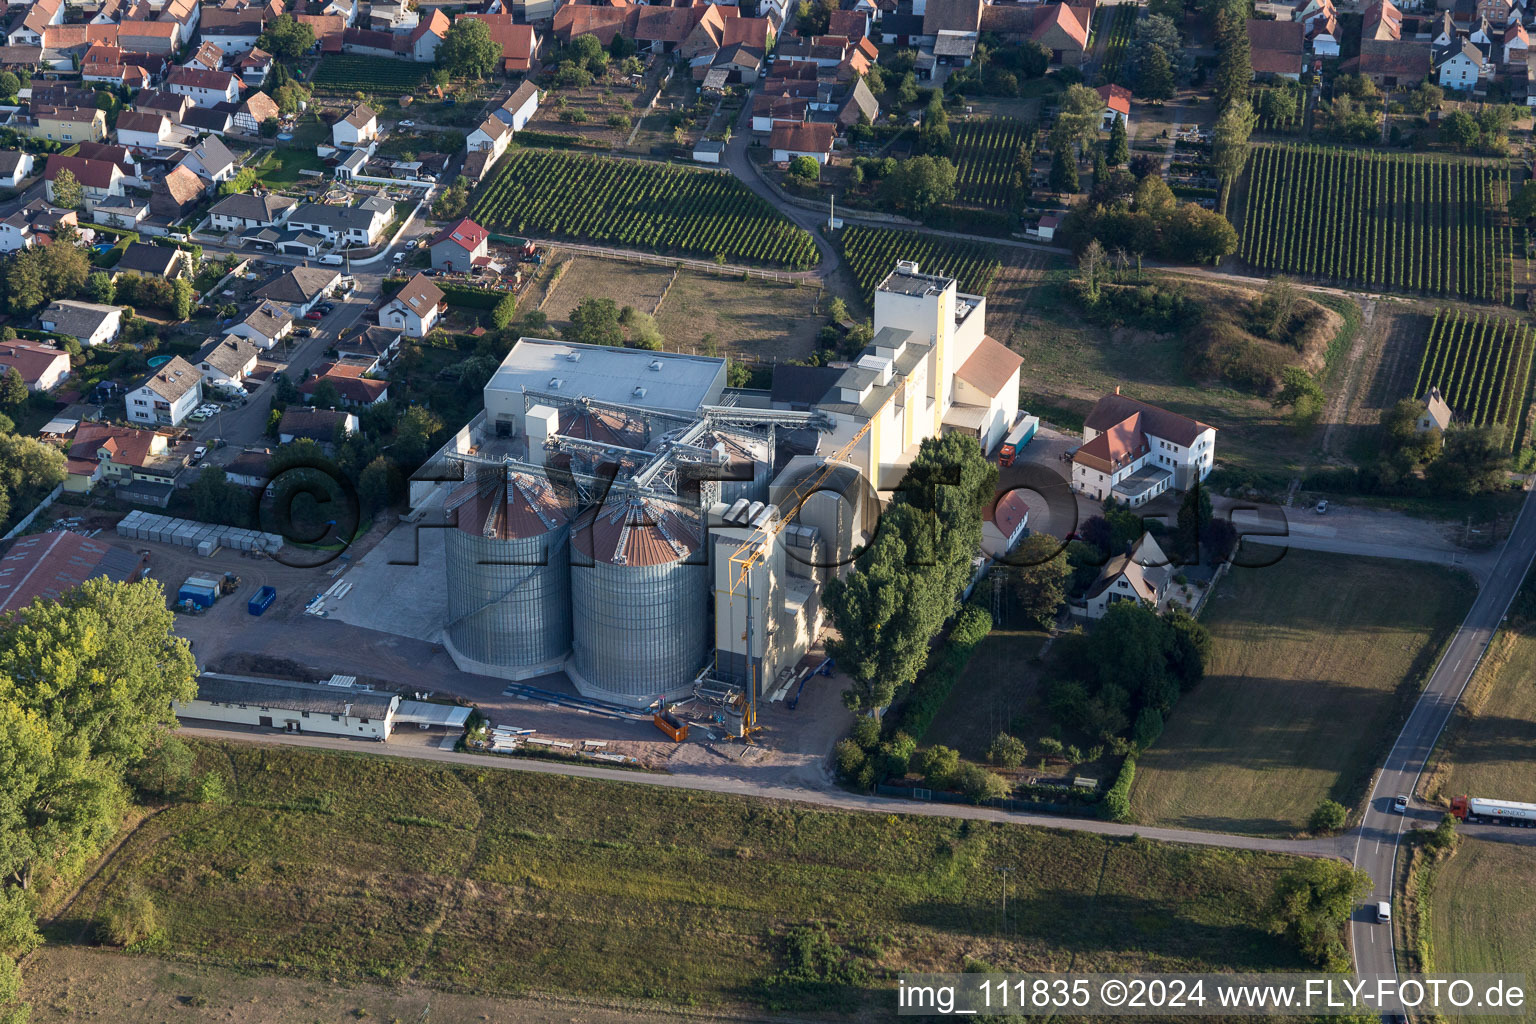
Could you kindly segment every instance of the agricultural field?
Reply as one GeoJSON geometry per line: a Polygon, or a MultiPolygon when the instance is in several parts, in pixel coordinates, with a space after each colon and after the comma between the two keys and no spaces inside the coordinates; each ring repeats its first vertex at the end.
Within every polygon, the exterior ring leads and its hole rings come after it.
{"type": "Polygon", "coordinates": [[[957,166],[956,199],[962,203],[972,203],[992,208],[1008,206],[1021,187],[1015,183],[1026,180],[1030,171],[1028,163],[1019,164],[1020,149],[1027,144],[1034,129],[1018,121],[1001,118],[990,119],[963,122],[953,128],[954,148],[952,158],[957,166]]]}
{"type": "Polygon", "coordinates": [[[1511,617],[1514,624],[1497,635],[1456,711],[1421,789],[1423,796],[1447,806],[1454,796],[1465,795],[1536,803],[1536,773],[1531,770],[1530,755],[1536,748],[1536,623],[1511,617]]]}
{"type": "Polygon", "coordinates": [[[829,321],[820,306],[821,291],[813,281],[802,284],[740,279],[736,277],[683,270],[672,285],[656,317],[670,348],[701,354],[715,354],[754,363],[770,363],[804,359],[815,350],[818,332],[829,321]]]}
{"type": "Polygon", "coordinates": [[[809,234],[786,219],[727,172],[698,170],[657,163],[534,150],[514,150],[501,159],[499,172],[475,196],[471,214],[480,224],[517,234],[551,235],[600,245],[634,248],[676,255],[804,269],[817,262],[815,243],[809,234]]]}
{"type": "Polygon", "coordinates": [[[335,54],[324,57],[311,82],[318,91],[351,93],[357,91],[392,96],[413,92],[421,87],[430,65],[401,60],[348,54],[335,54]]]}
{"type": "Polygon", "coordinates": [[[628,306],[645,313],[653,313],[673,275],[673,268],[607,260],[594,257],[576,256],[571,258],[540,307],[556,329],[568,323],[570,312],[583,300],[589,298],[610,298],[621,307],[628,306]]]}
{"type": "Polygon", "coordinates": [[[1252,102],[1257,118],[1257,131],[1270,134],[1295,134],[1302,128],[1307,99],[1306,94],[1296,86],[1290,85],[1275,86],[1260,86],[1253,89],[1252,102]],[[1275,107],[1275,98],[1288,95],[1292,97],[1293,111],[1287,116],[1278,113],[1275,107]]]}
{"type": "Polygon", "coordinates": [[[897,260],[916,261],[923,272],[947,274],[957,279],[959,291],[970,294],[986,294],[1001,267],[995,247],[981,241],[965,241],[939,236],[930,236],[892,229],[849,226],[840,231],[839,242],[843,257],[854,276],[862,299],[867,305],[872,304],[875,287],[894,269],[897,260]]]}
{"type": "Polygon", "coordinates": [[[1103,10],[1105,15],[1110,18],[1108,29],[1109,34],[1099,75],[1103,84],[1124,84],[1121,79],[1124,62],[1137,20],[1138,5],[1132,4],[1120,4],[1103,10]]]}
{"type": "Polygon", "coordinates": [[[1504,429],[1506,446],[1514,447],[1529,403],[1533,356],[1536,343],[1528,324],[1480,312],[1469,315],[1465,310],[1445,309],[1437,311],[1431,323],[1428,341],[1419,366],[1412,396],[1423,396],[1431,387],[1437,388],[1460,421],[1477,427],[1496,426],[1504,429]]]}
{"type": "Polygon", "coordinates": [[[48,931],[50,949],[79,945],[100,913],[126,893],[147,893],[157,916],[154,932],[137,950],[187,962],[189,972],[214,967],[350,983],[383,983],[497,995],[535,991],[554,995],[794,1012],[889,1011],[892,971],[961,968],[967,956],[983,958],[1001,970],[1247,971],[1305,969],[1293,945],[1258,925],[1278,874],[1295,862],[1281,855],[1171,845],[978,821],[833,812],[787,803],[463,765],[265,745],[197,743],[197,769],[223,779],[228,803],[174,803],[135,829],[48,931]],[[999,910],[1005,880],[1008,911],[999,910]]]}
{"type": "MultiPolygon", "coordinates": [[[[1536,978],[1536,872],[1532,871],[1531,848],[1505,843],[1464,839],[1449,860],[1435,867],[1427,897],[1430,907],[1420,917],[1434,972],[1522,974],[1536,978]]],[[[1528,1013],[1522,1016],[1456,1016],[1457,1024],[1490,1024],[1530,1018],[1528,1013]]]]}
{"type": "Polygon", "coordinates": [[[1310,813],[1325,797],[1355,807],[1446,642],[1469,607],[1475,588],[1466,576],[1448,574],[1442,566],[1254,546],[1243,549],[1253,559],[1269,554],[1279,561],[1264,568],[1236,568],[1216,587],[1203,617],[1213,636],[1213,653],[1204,680],[1181,699],[1160,739],[1139,759],[1132,811],[1139,822],[1253,834],[1289,834],[1303,831],[1310,813]]]}
{"type": "Polygon", "coordinates": [[[1381,154],[1327,147],[1261,144],[1254,146],[1247,171],[1239,257],[1252,268],[1372,288],[1501,303],[1513,302],[1514,284],[1509,263],[1514,235],[1504,208],[1508,193],[1507,171],[1495,162],[1381,154]]]}

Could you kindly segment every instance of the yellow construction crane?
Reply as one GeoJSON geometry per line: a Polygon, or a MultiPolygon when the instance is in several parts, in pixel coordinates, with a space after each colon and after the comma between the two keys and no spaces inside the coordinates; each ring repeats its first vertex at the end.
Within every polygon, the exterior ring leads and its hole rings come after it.
{"type": "MultiPolygon", "coordinates": [[[[796,484],[781,505],[779,519],[762,527],[765,538],[760,541],[746,541],[729,557],[729,592],[732,598],[736,597],[738,587],[744,587],[746,601],[744,639],[747,667],[746,704],[743,721],[743,737],[749,740],[753,732],[757,731],[757,682],[752,654],[752,607],[751,570],[766,558],[770,542],[799,512],[804,503],[815,493],[835,469],[860,442],[870,429],[872,419],[865,422],[849,441],[825,461],[819,472],[796,484]]],[[[716,656],[718,669],[718,649],[716,656]]]]}

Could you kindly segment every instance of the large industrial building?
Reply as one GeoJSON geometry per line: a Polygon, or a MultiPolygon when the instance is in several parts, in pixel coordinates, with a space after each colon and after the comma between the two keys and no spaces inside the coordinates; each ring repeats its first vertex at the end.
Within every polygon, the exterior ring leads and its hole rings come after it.
{"type": "Polygon", "coordinates": [[[967,431],[990,452],[1016,418],[1021,358],[984,334],[985,299],[959,293],[954,280],[903,262],[877,287],[873,343],[849,363],[797,375],[801,398],[783,403],[763,393],[727,390],[724,359],[522,338],[485,387],[485,407],[411,481],[412,519],[446,527],[447,616],[442,639],[458,665],[468,671],[520,679],[563,670],[584,695],[640,705],[687,696],[697,688],[739,691],[754,700],[790,678],[822,627],[821,585],[872,530],[881,492],[895,487],[923,441],[946,431],[967,431]]]}

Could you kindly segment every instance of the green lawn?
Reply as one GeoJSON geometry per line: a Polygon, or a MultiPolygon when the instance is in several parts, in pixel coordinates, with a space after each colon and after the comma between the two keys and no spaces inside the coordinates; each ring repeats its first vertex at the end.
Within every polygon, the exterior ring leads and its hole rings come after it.
{"type": "Polygon", "coordinates": [[[1475,589],[1468,578],[1441,568],[1405,561],[1357,558],[1293,550],[1269,568],[1236,569],[1218,586],[1203,616],[1215,643],[1205,680],[1180,700],[1162,737],[1139,761],[1131,809],[1140,822],[1266,835],[1301,831],[1314,807],[1325,797],[1355,806],[1443,647],[1469,607],[1475,589]]]}
{"type": "MultiPolygon", "coordinates": [[[[1464,839],[1450,860],[1436,867],[1429,894],[1430,912],[1424,917],[1432,966],[1439,973],[1523,973],[1528,980],[1536,977],[1536,872],[1532,868],[1531,848],[1502,843],[1464,839]]],[[[1458,1022],[1532,1020],[1531,1012],[1521,1016],[1456,1017],[1458,1022]]]]}
{"type": "Polygon", "coordinates": [[[940,744],[956,748],[965,758],[983,762],[993,739],[1000,732],[1022,727],[1017,734],[1032,746],[1038,732],[1031,712],[1038,708],[1039,652],[1048,634],[1039,630],[1012,630],[997,628],[979,645],[923,739],[926,745],[940,744]]]}
{"type": "Polygon", "coordinates": [[[791,804],[428,762],[240,744],[197,744],[200,766],[225,778],[232,804],[178,804],[143,823],[49,932],[53,942],[76,942],[105,900],[131,886],[144,886],[155,903],[162,928],[142,951],[244,969],[350,980],[406,981],[487,994],[539,990],[605,999],[631,997],[712,1007],[765,1006],[814,1011],[890,1007],[890,970],[956,970],[972,955],[1005,969],[1185,971],[1303,969],[1294,948],[1263,927],[1261,907],[1290,858],[938,818],[828,812],[791,804]],[[827,981],[775,986],[769,976],[784,966],[784,935],[802,925],[825,929],[855,984],[827,981]],[[1001,866],[1008,866],[1008,918],[1000,919],[1001,866]]]}
{"type": "Polygon", "coordinates": [[[319,181],[314,175],[304,175],[299,172],[306,170],[319,171],[328,176],[331,170],[316,153],[313,147],[300,147],[296,140],[292,143],[279,143],[256,167],[258,179],[266,188],[277,189],[288,188],[297,184],[312,185],[319,181]]]}
{"type": "Polygon", "coordinates": [[[1437,753],[1437,762],[1427,776],[1422,790],[1427,797],[1448,803],[1451,798],[1462,795],[1536,803],[1536,773],[1530,761],[1536,748],[1536,626],[1523,622],[1499,634],[1465,694],[1437,753]]]}

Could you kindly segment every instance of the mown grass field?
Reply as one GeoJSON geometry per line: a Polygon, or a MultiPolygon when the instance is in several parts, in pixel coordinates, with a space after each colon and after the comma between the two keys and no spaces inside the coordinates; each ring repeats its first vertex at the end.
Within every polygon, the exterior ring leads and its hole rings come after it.
{"type": "MultiPolygon", "coordinates": [[[[1428,945],[1436,973],[1524,973],[1527,979],[1536,978],[1536,871],[1532,870],[1532,849],[1510,844],[1464,839],[1452,857],[1435,869],[1428,916],[1428,945]],[[1490,892],[1499,895],[1490,901],[1490,892]]],[[[1503,1022],[1532,1019],[1529,1013],[1522,1017],[1496,1016],[1457,1016],[1458,1022],[1503,1022]]]]}
{"type": "Polygon", "coordinates": [[[1040,651],[1049,634],[1039,629],[995,629],[980,643],[924,737],[925,745],[941,744],[958,749],[965,758],[983,762],[994,738],[1001,731],[1010,731],[1016,719],[1026,728],[1019,736],[1032,745],[1036,735],[1028,731],[1029,712],[1039,708],[1040,651]]]}
{"type": "Polygon", "coordinates": [[[796,805],[489,769],[239,744],[197,746],[201,767],[225,777],[232,803],[172,805],[133,834],[49,934],[56,943],[79,942],[105,901],[141,885],[153,898],[161,927],[142,952],[224,966],[346,981],[408,982],[490,995],[531,991],[722,1007],[761,1006],[820,1011],[889,1009],[890,970],[959,968],[970,955],[1000,968],[1165,971],[1302,969],[1292,945],[1264,928],[1261,908],[1289,857],[1186,847],[948,819],[823,812],[796,805]],[[791,928],[825,928],[844,967],[835,978],[776,983],[791,928]],[[1001,866],[1008,866],[1008,919],[1000,918],[1001,866]]]}
{"type": "Polygon", "coordinates": [[[1422,791],[1426,797],[1448,804],[1450,799],[1461,794],[1536,803],[1536,773],[1530,761],[1536,748],[1536,625],[1525,622],[1499,634],[1465,694],[1438,750],[1434,766],[1426,776],[1422,791]]]}
{"type": "Polygon", "coordinates": [[[1236,569],[1218,585],[1203,616],[1215,644],[1205,680],[1180,700],[1161,739],[1140,758],[1131,807],[1138,821],[1185,827],[1257,834],[1298,833],[1319,801],[1329,797],[1353,808],[1448,639],[1465,614],[1475,591],[1470,580],[1441,567],[1291,550],[1268,568],[1236,569]]]}

